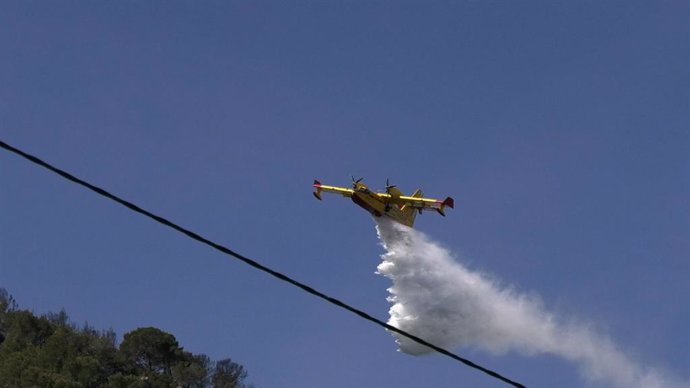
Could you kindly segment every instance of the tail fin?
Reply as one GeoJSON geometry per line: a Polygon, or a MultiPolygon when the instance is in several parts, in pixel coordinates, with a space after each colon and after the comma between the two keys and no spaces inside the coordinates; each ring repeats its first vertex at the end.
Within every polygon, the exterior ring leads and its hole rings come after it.
{"type": "Polygon", "coordinates": [[[321,182],[315,179],[313,183],[313,187],[317,190],[312,194],[319,200],[321,200],[321,182]]]}
{"type": "Polygon", "coordinates": [[[443,216],[445,216],[445,214],[444,210],[446,206],[452,208],[454,208],[454,202],[453,198],[449,197],[447,197],[441,204],[439,208],[436,209],[438,213],[442,215],[443,216]]]}

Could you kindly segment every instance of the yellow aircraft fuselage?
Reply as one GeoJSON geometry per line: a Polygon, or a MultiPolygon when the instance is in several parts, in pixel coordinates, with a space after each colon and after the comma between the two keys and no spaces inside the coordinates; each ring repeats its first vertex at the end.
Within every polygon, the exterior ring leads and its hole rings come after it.
{"type": "Polygon", "coordinates": [[[422,197],[422,193],[419,189],[411,196],[404,196],[401,191],[394,186],[387,186],[385,193],[371,191],[361,180],[353,181],[352,189],[342,187],[323,185],[317,180],[315,180],[313,186],[316,190],[313,194],[317,199],[321,200],[321,192],[327,192],[336,193],[350,198],[356,204],[376,217],[386,216],[402,224],[412,227],[417,213],[421,213],[423,209],[432,209],[445,216],[444,210],[446,206],[452,208],[454,207],[454,202],[452,198],[448,197],[443,201],[435,199],[427,198],[422,197]]]}

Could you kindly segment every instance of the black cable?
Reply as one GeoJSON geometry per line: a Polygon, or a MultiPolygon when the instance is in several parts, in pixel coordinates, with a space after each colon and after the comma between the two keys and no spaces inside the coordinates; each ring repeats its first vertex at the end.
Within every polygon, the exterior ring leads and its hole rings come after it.
{"type": "Polygon", "coordinates": [[[243,262],[274,277],[291,284],[303,290],[328,302],[351,312],[390,331],[397,333],[466,365],[511,385],[524,388],[525,386],[509,379],[489,369],[483,367],[471,361],[442,348],[432,344],[421,338],[390,325],[372,316],[337,299],[320,292],[309,286],[237,253],[226,247],[209,240],[194,232],[184,228],[162,217],[152,213],[105,190],[80,179],[63,170],[53,166],[34,156],[0,141],[0,147],[12,152],[71,181],[87,188],[132,210],[186,235],[223,253],[234,257],[243,262]]]}

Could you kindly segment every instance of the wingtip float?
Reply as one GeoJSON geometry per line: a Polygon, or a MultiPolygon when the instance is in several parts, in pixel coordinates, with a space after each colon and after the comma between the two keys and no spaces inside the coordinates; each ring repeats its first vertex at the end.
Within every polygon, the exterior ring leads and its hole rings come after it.
{"type": "Polygon", "coordinates": [[[422,192],[419,188],[410,196],[406,196],[394,185],[390,185],[386,179],[386,192],[376,192],[369,189],[367,185],[362,182],[362,178],[356,180],[352,177],[352,188],[324,185],[318,180],[314,180],[313,185],[315,189],[313,196],[320,201],[322,192],[339,194],[352,200],[356,204],[376,217],[386,216],[401,224],[412,227],[417,213],[421,214],[423,210],[434,210],[445,217],[445,207],[454,208],[454,201],[451,197],[441,200],[423,197],[422,192]]]}

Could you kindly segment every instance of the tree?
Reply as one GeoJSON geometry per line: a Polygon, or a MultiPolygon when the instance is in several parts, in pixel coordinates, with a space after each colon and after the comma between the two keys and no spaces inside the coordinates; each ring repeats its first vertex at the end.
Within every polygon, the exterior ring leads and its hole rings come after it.
{"type": "Polygon", "coordinates": [[[247,372],[242,365],[237,364],[230,359],[224,359],[216,362],[212,378],[212,384],[214,388],[245,388],[244,381],[247,376],[247,372]]]}
{"type": "Polygon", "coordinates": [[[194,355],[184,351],[183,354],[178,361],[172,368],[172,376],[176,386],[188,388],[204,388],[208,386],[208,373],[211,363],[209,357],[203,354],[199,355],[194,355]]]}
{"type": "Polygon", "coordinates": [[[243,382],[247,374],[244,368],[228,359],[213,363],[205,354],[193,354],[182,349],[173,335],[153,327],[140,328],[125,334],[120,347],[116,347],[116,335],[112,330],[100,331],[86,324],[80,327],[70,322],[65,310],[36,317],[31,311],[19,310],[13,298],[4,289],[0,288],[0,387],[35,387],[66,388],[94,387],[117,388],[198,388],[217,387],[245,388],[243,382]]]}
{"type": "Polygon", "coordinates": [[[47,320],[35,316],[29,311],[12,311],[3,318],[3,323],[6,330],[5,339],[2,344],[6,349],[13,350],[22,350],[30,345],[39,346],[43,344],[53,334],[55,327],[47,320]]]}
{"type": "Polygon", "coordinates": [[[8,312],[13,311],[17,309],[17,305],[15,301],[11,295],[4,288],[0,288],[0,345],[5,340],[6,336],[7,329],[6,322],[6,316],[8,312]]]}
{"type": "Polygon", "coordinates": [[[13,311],[17,309],[17,305],[16,302],[6,289],[0,287],[0,315],[1,315],[9,311],[13,311]]]}
{"type": "MultiPolygon", "coordinates": [[[[179,345],[174,336],[155,328],[150,327],[137,329],[126,334],[120,347],[120,351],[126,362],[136,370],[143,372],[146,387],[167,386],[173,386],[189,388],[205,388],[207,384],[210,361],[206,355],[197,355],[184,351],[179,345]]],[[[115,381],[110,384],[116,386],[115,381]]]]}
{"type": "Polygon", "coordinates": [[[154,374],[170,374],[171,368],[175,362],[181,350],[177,341],[174,336],[159,329],[151,327],[137,329],[125,334],[124,339],[120,347],[120,351],[126,360],[134,365],[135,368],[142,369],[154,374]]]}

